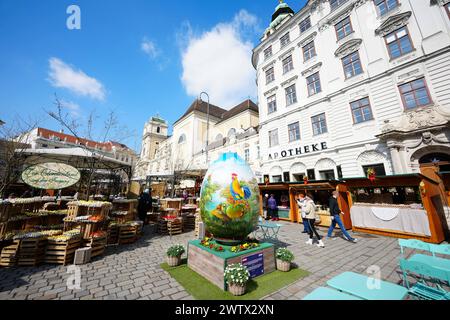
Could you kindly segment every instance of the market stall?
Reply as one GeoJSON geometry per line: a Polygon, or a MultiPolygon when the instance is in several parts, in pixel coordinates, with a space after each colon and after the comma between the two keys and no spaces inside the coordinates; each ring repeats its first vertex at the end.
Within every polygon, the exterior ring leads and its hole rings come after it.
{"type": "Polygon", "coordinates": [[[295,199],[296,194],[303,193],[309,196],[313,199],[316,206],[317,214],[321,220],[316,223],[320,226],[329,227],[332,221],[329,208],[329,201],[332,195],[333,191],[339,190],[338,204],[344,215],[341,217],[345,227],[349,230],[352,226],[350,216],[349,205],[347,199],[347,190],[345,185],[340,184],[336,181],[314,181],[312,182],[307,182],[290,184],[290,193],[291,203],[293,203],[293,212],[296,222],[303,223],[301,215],[295,199]]]}
{"type": "Polygon", "coordinates": [[[259,187],[260,191],[260,195],[261,215],[263,214],[263,208],[262,206],[263,202],[263,198],[266,194],[271,195],[273,194],[276,200],[278,207],[278,215],[280,220],[289,221],[293,222],[296,221],[296,216],[291,209],[291,201],[289,195],[289,185],[282,183],[275,183],[273,184],[260,184],[259,187]]]}
{"type": "Polygon", "coordinates": [[[351,211],[351,218],[353,226],[353,231],[376,234],[400,238],[413,238],[434,243],[440,243],[445,240],[444,231],[444,223],[445,217],[439,184],[436,180],[422,174],[408,174],[406,175],[399,175],[364,178],[352,178],[342,179],[342,183],[348,188],[351,211]]]}

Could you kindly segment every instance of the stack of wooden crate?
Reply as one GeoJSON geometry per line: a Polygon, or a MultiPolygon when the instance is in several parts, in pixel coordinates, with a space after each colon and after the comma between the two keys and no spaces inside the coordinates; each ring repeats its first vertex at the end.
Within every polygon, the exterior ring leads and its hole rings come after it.
{"type": "Polygon", "coordinates": [[[183,216],[183,230],[186,231],[191,231],[196,229],[196,216],[194,215],[185,215],[187,216],[183,216]]]}
{"type": "Polygon", "coordinates": [[[103,236],[97,237],[93,237],[84,241],[84,246],[92,248],[91,258],[92,258],[103,255],[107,244],[107,236],[106,234],[103,236]]]}
{"type": "Polygon", "coordinates": [[[199,227],[199,223],[203,222],[202,221],[201,216],[199,211],[197,211],[195,215],[195,237],[198,238],[199,236],[199,231],[200,233],[199,227]]]}
{"type": "Polygon", "coordinates": [[[167,223],[167,230],[170,236],[175,235],[181,234],[182,232],[182,223],[181,219],[176,219],[172,220],[169,220],[167,223]]]}
{"type": "Polygon", "coordinates": [[[120,227],[116,224],[112,224],[108,226],[107,233],[107,244],[109,245],[113,245],[118,244],[119,240],[119,231],[120,227]]]}
{"type": "Polygon", "coordinates": [[[159,219],[158,224],[158,233],[162,235],[164,235],[168,234],[167,225],[167,220],[163,219],[159,219]]]}
{"type": "Polygon", "coordinates": [[[0,259],[0,266],[5,267],[12,267],[16,265],[20,241],[14,241],[13,244],[4,247],[1,252],[0,259]]]}
{"type": "Polygon", "coordinates": [[[124,225],[119,228],[119,243],[120,245],[125,244],[129,244],[134,243],[137,239],[137,226],[133,225],[124,225]]]}
{"type": "Polygon", "coordinates": [[[35,266],[41,263],[44,259],[45,251],[47,240],[39,238],[37,239],[24,239],[20,240],[18,252],[17,258],[17,262],[18,266],[35,266]]]}
{"type": "Polygon", "coordinates": [[[81,237],[77,237],[79,238],[75,238],[65,241],[60,241],[50,238],[47,243],[45,255],[45,263],[54,264],[60,264],[65,265],[73,263],[75,251],[81,246],[81,237]]]}

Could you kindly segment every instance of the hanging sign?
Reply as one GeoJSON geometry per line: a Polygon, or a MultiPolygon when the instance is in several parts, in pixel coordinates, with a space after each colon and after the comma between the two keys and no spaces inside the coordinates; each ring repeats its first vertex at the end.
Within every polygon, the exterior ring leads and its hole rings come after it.
{"type": "Polygon", "coordinates": [[[29,167],[22,172],[22,180],[28,185],[37,189],[50,190],[59,190],[75,185],[80,179],[80,172],[75,168],[69,165],[61,163],[44,163],[35,165],[29,167]]]}

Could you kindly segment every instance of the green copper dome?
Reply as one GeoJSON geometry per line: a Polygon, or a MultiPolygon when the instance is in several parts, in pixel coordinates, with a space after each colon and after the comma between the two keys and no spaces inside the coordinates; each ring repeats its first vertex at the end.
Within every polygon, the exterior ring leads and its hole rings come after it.
{"type": "Polygon", "coordinates": [[[295,14],[293,10],[289,7],[289,5],[280,0],[280,2],[277,7],[276,7],[273,15],[272,16],[272,21],[268,29],[272,29],[279,25],[285,19],[295,14]]]}

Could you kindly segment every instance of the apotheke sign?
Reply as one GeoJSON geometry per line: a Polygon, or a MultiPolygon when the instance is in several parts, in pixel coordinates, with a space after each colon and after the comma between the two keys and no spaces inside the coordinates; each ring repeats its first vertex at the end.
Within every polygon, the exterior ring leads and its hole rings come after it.
{"type": "Polygon", "coordinates": [[[280,153],[276,152],[272,154],[269,154],[268,160],[275,160],[281,158],[287,158],[291,157],[304,155],[317,152],[323,151],[328,149],[328,147],[326,142],[322,142],[322,143],[313,144],[291,149],[281,151],[280,153]]]}

